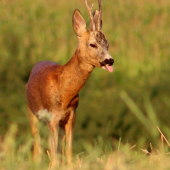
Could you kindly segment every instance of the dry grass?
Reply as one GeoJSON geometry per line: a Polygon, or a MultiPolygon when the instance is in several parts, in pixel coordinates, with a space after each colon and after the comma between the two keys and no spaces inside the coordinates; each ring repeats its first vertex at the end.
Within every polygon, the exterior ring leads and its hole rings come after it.
{"type": "MultiPolygon", "coordinates": [[[[86,151],[85,150],[86,154],[79,154],[75,155],[75,159],[72,166],[68,167],[65,164],[62,168],[60,164],[58,168],[63,170],[70,169],[70,170],[75,169],[90,170],[88,169],[109,170],[133,170],[137,169],[139,170],[146,169],[144,170],[158,169],[165,170],[170,168],[170,160],[169,153],[166,152],[166,144],[169,148],[169,142],[159,128],[157,128],[161,135],[161,147],[155,150],[150,144],[150,152],[146,149],[136,150],[135,147],[136,145],[133,146],[121,144],[120,141],[117,144],[117,150],[111,150],[106,153],[102,153],[99,151],[100,147],[99,145],[96,149],[88,144],[87,145],[91,150],[86,151]]],[[[17,132],[17,126],[13,124],[6,134],[5,138],[1,144],[0,161],[0,169],[4,170],[7,169],[23,169],[27,170],[32,169],[38,170],[39,169],[46,169],[50,170],[50,156],[49,152],[44,152],[42,159],[44,160],[40,163],[33,164],[31,157],[31,151],[30,153],[31,145],[31,141],[26,139],[25,143],[20,146],[17,146],[17,139],[18,141],[17,132]]]]}

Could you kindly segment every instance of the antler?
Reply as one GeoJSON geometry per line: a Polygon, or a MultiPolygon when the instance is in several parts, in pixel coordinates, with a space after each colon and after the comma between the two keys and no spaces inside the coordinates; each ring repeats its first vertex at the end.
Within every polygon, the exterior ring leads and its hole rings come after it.
{"type": "Polygon", "coordinates": [[[101,0],[98,0],[99,8],[99,15],[98,19],[97,30],[100,30],[100,28],[102,17],[102,7],[101,0]]]}
{"type": "Polygon", "coordinates": [[[92,12],[93,5],[93,3],[91,7],[89,7],[87,0],[83,0],[85,1],[85,4],[89,13],[91,26],[93,28],[91,28],[93,32],[95,29],[95,25],[94,24],[92,12]]]}

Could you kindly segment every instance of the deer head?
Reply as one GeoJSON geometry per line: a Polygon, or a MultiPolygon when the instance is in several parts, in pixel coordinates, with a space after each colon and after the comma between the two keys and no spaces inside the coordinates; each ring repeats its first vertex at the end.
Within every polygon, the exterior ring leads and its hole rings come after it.
{"type": "Polygon", "coordinates": [[[79,53],[80,61],[87,64],[94,66],[92,67],[97,67],[101,68],[106,69],[110,72],[114,71],[113,70],[112,66],[114,62],[113,58],[110,55],[108,51],[109,45],[109,44],[105,38],[105,37],[101,30],[102,26],[102,9],[101,0],[98,0],[99,6],[99,10],[95,10],[93,14],[92,13],[93,4],[90,8],[86,0],[85,0],[85,4],[88,10],[90,18],[90,30],[87,30],[86,25],[86,23],[79,10],[75,10],[74,14],[73,15],[73,28],[78,37],[79,41],[78,47],[77,50],[79,53]]]}

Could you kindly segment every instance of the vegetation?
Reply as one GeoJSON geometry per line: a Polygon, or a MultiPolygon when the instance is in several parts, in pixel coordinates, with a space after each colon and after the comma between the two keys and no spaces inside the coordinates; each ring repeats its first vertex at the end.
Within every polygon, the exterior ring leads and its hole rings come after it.
{"type": "MultiPolygon", "coordinates": [[[[111,0],[109,1],[103,0],[103,31],[110,45],[109,51],[115,60],[113,73],[96,68],[80,93],[80,102],[77,111],[77,116],[74,135],[74,153],[75,155],[74,166],[81,167],[85,169],[109,169],[108,167],[114,167],[110,169],[135,169],[138,167],[145,169],[152,169],[156,167],[158,169],[168,169],[169,165],[169,158],[165,153],[160,146],[159,132],[156,127],[157,126],[163,131],[168,140],[170,137],[170,121],[169,117],[170,107],[170,81],[169,77],[170,73],[170,39],[168,38],[170,34],[170,1],[166,0],[157,1],[153,0],[111,0]],[[139,149],[143,148],[152,150],[152,148],[160,150],[149,157],[139,149]],[[135,144],[135,148],[129,149],[135,144]]],[[[32,141],[29,126],[25,94],[25,88],[31,69],[38,61],[49,60],[64,64],[69,60],[74,53],[77,45],[77,39],[72,27],[72,15],[75,9],[79,9],[86,20],[89,24],[89,17],[83,1],[74,0],[70,1],[40,0],[35,1],[31,0],[1,0],[0,3],[0,112],[0,135],[2,139],[0,157],[0,169],[7,169],[26,169],[47,169],[49,161],[48,154],[44,153],[45,158],[44,164],[34,166],[31,162],[31,145],[32,141]]],[[[89,3],[94,3],[94,8],[97,8],[97,1],[89,0],[89,3]]],[[[46,134],[42,134],[44,140],[46,134]]],[[[42,128],[45,128],[42,123],[42,128]]]]}
{"type": "MultiPolygon", "coordinates": [[[[116,149],[113,151],[110,146],[111,145],[104,143],[106,142],[102,138],[98,138],[98,142],[93,145],[89,143],[81,143],[85,148],[84,152],[80,153],[76,155],[73,164],[68,169],[79,169],[87,170],[91,169],[106,170],[113,170],[117,169],[124,170],[133,170],[137,169],[139,170],[146,169],[144,170],[158,169],[165,170],[169,169],[170,165],[169,153],[167,153],[167,147],[170,147],[170,145],[162,132],[161,133],[162,144],[163,145],[159,147],[159,151],[150,144],[150,151],[143,149],[136,151],[134,149],[136,145],[131,146],[128,144],[122,144],[120,139],[119,142],[114,142],[116,149]],[[166,146],[164,143],[165,140],[166,146]]],[[[7,132],[3,142],[1,144],[0,165],[0,169],[11,169],[16,170],[20,169],[31,170],[29,169],[36,170],[41,169],[43,170],[50,169],[50,155],[46,154],[49,152],[44,152],[42,156],[42,163],[37,162],[33,163],[31,157],[31,145],[32,141],[29,135],[25,140],[26,142],[22,145],[18,145],[18,139],[16,136],[18,130],[16,125],[14,123],[7,132]]],[[[66,170],[68,168],[66,164],[62,165],[64,166],[58,165],[57,169],[66,170]]],[[[160,143],[159,141],[156,142],[160,143]]]]}

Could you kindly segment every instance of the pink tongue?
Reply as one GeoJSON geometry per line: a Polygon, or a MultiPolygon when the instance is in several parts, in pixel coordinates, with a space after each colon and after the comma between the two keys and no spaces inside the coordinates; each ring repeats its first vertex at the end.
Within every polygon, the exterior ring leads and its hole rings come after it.
{"type": "Polygon", "coordinates": [[[113,67],[108,65],[105,65],[105,67],[109,72],[113,72],[113,67]]]}

